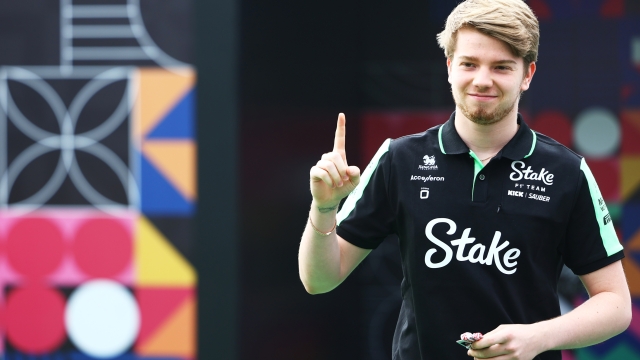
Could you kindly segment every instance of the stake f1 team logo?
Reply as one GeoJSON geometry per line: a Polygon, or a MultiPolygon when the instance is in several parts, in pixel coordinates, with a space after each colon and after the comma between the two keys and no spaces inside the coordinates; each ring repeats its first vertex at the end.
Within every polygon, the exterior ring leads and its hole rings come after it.
{"type": "Polygon", "coordinates": [[[425,155],[423,158],[424,165],[420,165],[418,166],[419,170],[438,170],[438,166],[434,163],[436,163],[435,159],[435,155],[425,155]]]}
{"type": "Polygon", "coordinates": [[[553,185],[554,174],[549,173],[549,171],[543,168],[537,173],[532,170],[530,165],[525,170],[525,163],[521,161],[512,161],[511,168],[515,171],[510,174],[510,179],[513,181],[519,181],[523,179],[528,180],[532,180],[541,181],[547,185],[553,185]]]}

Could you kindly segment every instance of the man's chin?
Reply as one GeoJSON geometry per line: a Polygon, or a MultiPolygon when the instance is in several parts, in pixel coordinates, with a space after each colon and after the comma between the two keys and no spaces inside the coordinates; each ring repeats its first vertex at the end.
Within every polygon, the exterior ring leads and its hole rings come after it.
{"type": "Polygon", "coordinates": [[[495,113],[490,113],[486,111],[482,110],[478,110],[472,113],[463,111],[463,114],[471,121],[476,124],[481,125],[490,125],[495,123],[503,119],[495,113]]]}
{"type": "Polygon", "coordinates": [[[488,117],[479,116],[475,117],[468,117],[469,119],[470,120],[476,124],[481,125],[490,125],[498,122],[502,119],[499,119],[495,117],[488,117]]]}
{"type": "Polygon", "coordinates": [[[482,107],[473,107],[472,112],[467,106],[458,106],[465,117],[474,123],[480,125],[491,125],[499,122],[508,116],[509,113],[514,109],[515,103],[510,107],[506,108],[493,108],[489,109],[482,107]]]}

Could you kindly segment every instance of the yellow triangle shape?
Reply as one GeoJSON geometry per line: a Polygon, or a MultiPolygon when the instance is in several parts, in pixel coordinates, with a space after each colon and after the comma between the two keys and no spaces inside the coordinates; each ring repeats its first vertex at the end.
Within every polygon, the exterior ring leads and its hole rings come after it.
{"type": "Polygon", "coordinates": [[[138,81],[138,96],[134,113],[138,123],[134,126],[136,138],[142,138],[148,134],[164,117],[186,94],[195,85],[195,75],[193,70],[187,68],[176,71],[170,71],[160,68],[144,68],[139,70],[137,75],[138,81]]]}
{"type": "Polygon", "coordinates": [[[170,316],[167,320],[147,341],[136,348],[136,352],[141,355],[148,356],[161,356],[165,357],[169,356],[193,358],[195,354],[196,342],[196,308],[194,299],[191,298],[186,300],[174,314],[170,316]]]}
{"type": "Polygon", "coordinates": [[[621,196],[624,202],[627,198],[632,196],[636,191],[640,185],[640,156],[622,156],[620,161],[621,167],[621,196]]]}
{"type": "Polygon", "coordinates": [[[193,267],[154,226],[149,220],[142,216],[138,218],[135,249],[137,285],[144,286],[194,286],[197,281],[197,276],[193,267]]]}
{"type": "Polygon", "coordinates": [[[148,140],[143,143],[142,148],[143,152],[149,160],[186,199],[192,201],[196,198],[196,146],[194,142],[190,140],[148,140]]]}

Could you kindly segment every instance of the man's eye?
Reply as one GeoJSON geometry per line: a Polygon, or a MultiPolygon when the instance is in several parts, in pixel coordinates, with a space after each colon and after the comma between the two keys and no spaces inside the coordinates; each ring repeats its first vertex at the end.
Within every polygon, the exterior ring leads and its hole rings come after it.
{"type": "Polygon", "coordinates": [[[475,65],[471,63],[462,63],[461,65],[464,67],[472,67],[475,65]]]}
{"type": "Polygon", "coordinates": [[[510,70],[510,67],[506,66],[497,66],[496,69],[501,71],[505,71],[510,70]]]}

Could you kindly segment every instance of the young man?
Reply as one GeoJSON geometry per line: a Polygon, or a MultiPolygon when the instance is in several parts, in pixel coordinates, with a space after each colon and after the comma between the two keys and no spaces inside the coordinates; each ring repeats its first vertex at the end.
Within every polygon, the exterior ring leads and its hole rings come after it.
{"type": "Polygon", "coordinates": [[[624,255],[600,192],[584,159],[550,138],[530,130],[517,111],[520,94],[529,88],[536,66],[539,33],[537,19],[522,0],[466,0],[451,13],[438,40],[444,51],[456,110],[445,124],[420,133],[384,143],[362,175],[357,167],[348,165],[345,152],[345,117],[340,113],[332,152],[323,155],[309,173],[313,200],[299,255],[300,278],[309,293],[322,293],[334,289],[389,233],[399,236],[404,278],[401,287],[403,302],[394,338],[393,359],[497,359],[561,359],[559,349],[581,348],[607,339],[625,330],[631,319],[631,301],[620,260],[624,255]],[[560,316],[557,294],[557,282],[563,263],[579,275],[591,298],[568,314],[560,316]],[[466,351],[455,343],[463,332],[482,332],[485,336],[466,351]],[[349,194],[338,215],[338,203],[349,194]]]}

